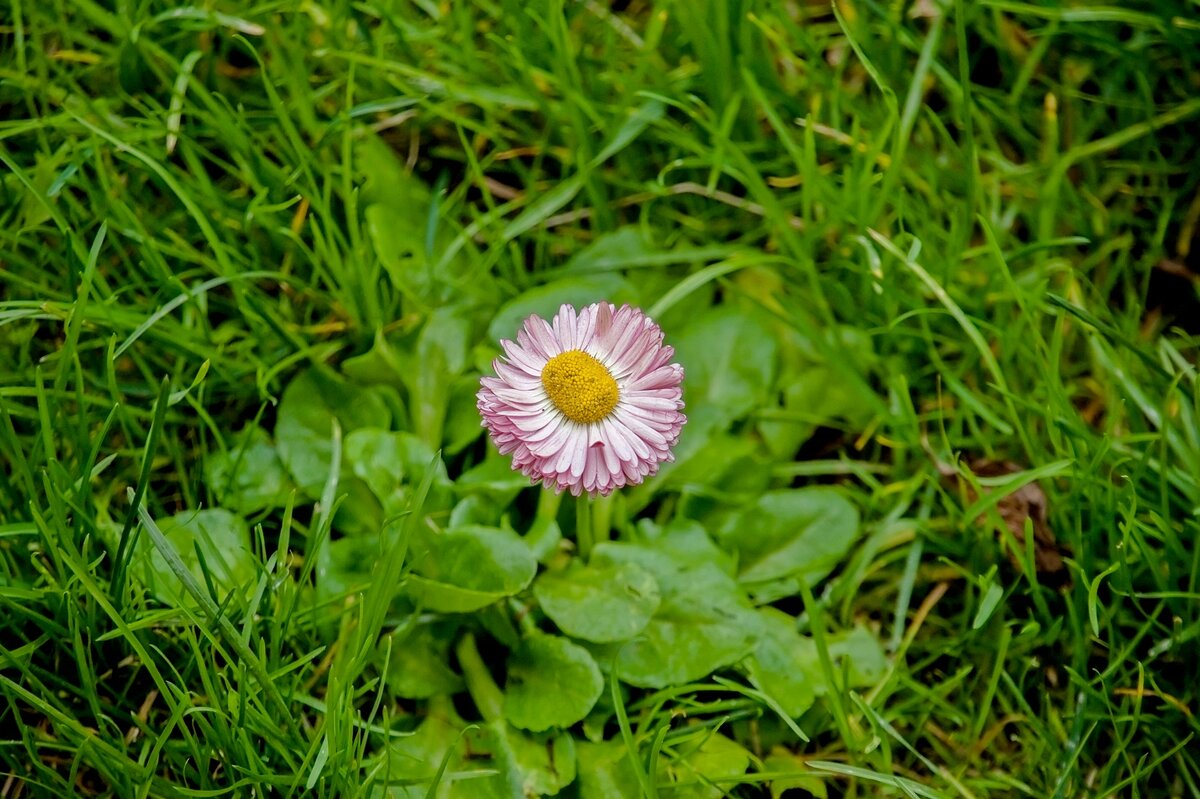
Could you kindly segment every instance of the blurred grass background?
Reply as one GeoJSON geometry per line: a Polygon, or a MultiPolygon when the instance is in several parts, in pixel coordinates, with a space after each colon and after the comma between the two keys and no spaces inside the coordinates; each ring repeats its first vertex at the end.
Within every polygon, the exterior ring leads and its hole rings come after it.
{"type": "MultiPolygon", "coordinates": [[[[834,626],[867,623],[889,650],[888,674],[859,694],[825,685],[841,701],[808,725],[793,768],[825,775],[814,784],[748,778],[727,795],[1146,796],[1200,796],[1196,709],[1200,622],[1200,385],[1195,368],[1200,332],[1200,28],[1195,1],[1063,5],[987,0],[819,3],[754,0],[202,3],[13,0],[0,20],[0,689],[0,796],[354,795],[375,790],[363,775],[378,732],[361,713],[380,686],[335,655],[355,640],[368,661],[375,644],[294,608],[315,568],[300,544],[332,511],[250,514],[262,585],[253,604],[200,613],[157,605],[127,572],[137,518],[128,487],[156,518],[220,503],[206,464],[251,419],[271,428],[283,389],[305,366],[343,363],[390,334],[409,335],[450,305],[471,319],[469,383],[544,286],[639,301],[659,314],[669,339],[710,306],[754,309],[762,328],[714,327],[714,345],[693,343],[688,374],[703,373],[708,393],[687,395],[693,440],[712,447],[686,471],[621,501],[618,527],[636,515],[704,514],[739,492],[830,483],[855,500],[867,537],[817,597],[834,626]],[[763,384],[744,396],[721,389],[724,374],[763,384]]],[[[436,408],[411,413],[456,480],[483,452],[478,439],[461,440],[436,408]]],[[[405,362],[414,380],[429,364],[405,362]]]]}

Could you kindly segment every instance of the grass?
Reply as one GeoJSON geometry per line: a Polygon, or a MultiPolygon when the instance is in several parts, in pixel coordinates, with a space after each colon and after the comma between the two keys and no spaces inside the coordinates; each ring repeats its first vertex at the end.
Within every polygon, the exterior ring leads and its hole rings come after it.
{"type": "MultiPolygon", "coordinates": [[[[125,3],[15,1],[0,33],[0,796],[478,796],[558,793],[568,796],[1200,796],[1196,663],[1200,654],[1200,485],[1198,52],[1194,4],[1164,0],[1109,6],[973,3],[585,2],[125,3]],[[805,679],[780,692],[763,649],[696,678],[636,681],[606,645],[564,645],[575,666],[604,680],[583,720],[537,734],[507,724],[507,671],[554,679],[522,643],[555,631],[538,588],[515,578],[481,608],[448,609],[412,586],[464,579],[434,557],[443,530],[483,524],[488,558],[505,527],[525,536],[499,580],[537,552],[542,575],[579,563],[574,505],[515,484],[481,438],[471,393],[504,337],[531,308],[609,298],[639,302],[660,320],[688,369],[688,416],[677,469],[578,514],[579,529],[667,552],[676,569],[738,587],[720,613],[774,613],[788,631],[778,679],[805,679]],[[844,548],[836,563],[757,584],[746,573],[781,562],[755,549],[772,536],[817,553],[763,497],[847,503],[855,521],[812,531],[844,548]]],[[[706,600],[655,578],[686,609],[706,600]]]]}

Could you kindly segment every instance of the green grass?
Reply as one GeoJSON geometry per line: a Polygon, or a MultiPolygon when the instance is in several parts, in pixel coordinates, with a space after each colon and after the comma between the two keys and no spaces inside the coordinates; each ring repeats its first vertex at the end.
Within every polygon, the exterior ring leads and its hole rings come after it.
{"type": "Polygon", "coordinates": [[[1200,34],[1194,1],[1049,6],[994,0],[979,3],[543,2],[173,3],[15,0],[0,29],[0,798],[32,796],[726,796],[1200,796],[1200,547],[1200,240],[1200,34]],[[688,417],[676,468],[609,501],[585,506],[522,486],[482,438],[473,402],[477,381],[524,313],[605,298],[639,304],[659,319],[688,370],[688,417]],[[631,642],[589,643],[590,605],[571,623],[551,605],[550,581],[586,559],[572,542],[590,530],[600,542],[570,579],[654,584],[675,616],[654,618],[696,630],[716,668],[698,675],[631,642]],[[540,687],[514,711],[510,671],[540,687]],[[557,718],[548,733],[511,726],[540,712],[557,718]],[[489,567],[455,572],[451,544],[489,567]],[[830,515],[812,523],[792,504],[810,502],[830,515]]]}

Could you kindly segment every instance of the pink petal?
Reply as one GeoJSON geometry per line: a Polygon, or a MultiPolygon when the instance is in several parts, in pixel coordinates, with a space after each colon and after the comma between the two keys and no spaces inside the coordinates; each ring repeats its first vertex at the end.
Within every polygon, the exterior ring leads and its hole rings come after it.
{"type": "Polygon", "coordinates": [[[687,418],[681,413],[683,368],[671,362],[674,351],[663,343],[662,329],[637,308],[601,302],[579,309],[562,305],[550,323],[534,315],[525,320],[513,341],[501,341],[505,356],[492,362],[495,376],[482,377],[476,400],[483,424],[500,453],[512,456],[512,465],[536,483],[553,490],[606,495],[619,488],[640,483],[672,458],[671,451],[687,418]],[[550,358],[573,348],[589,353],[606,365],[618,383],[619,401],[613,412],[595,424],[581,425],[567,419],[548,397],[541,383],[541,372],[550,358]]]}

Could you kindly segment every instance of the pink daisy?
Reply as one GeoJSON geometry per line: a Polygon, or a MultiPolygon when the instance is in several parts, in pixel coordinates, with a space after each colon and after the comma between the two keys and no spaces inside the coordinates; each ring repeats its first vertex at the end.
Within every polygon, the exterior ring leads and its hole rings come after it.
{"type": "Polygon", "coordinates": [[[517,333],[517,342],[501,341],[506,357],[493,361],[496,377],[482,377],[477,404],[485,426],[502,454],[513,454],[513,468],[555,490],[606,495],[625,485],[635,485],[657,472],[660,463],[674,460],[671,451],[686,420],[681,397],[682,366],[671,362],[674,348],[664,345],[662,329],[637,308],[601,302],[579,310],[563,304],[551,323],[531,315],[517,333]]]}

